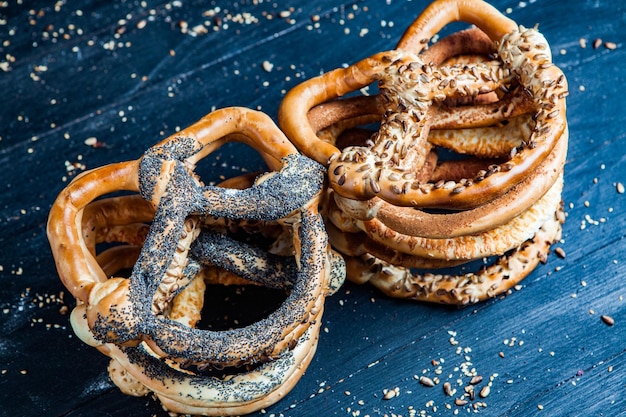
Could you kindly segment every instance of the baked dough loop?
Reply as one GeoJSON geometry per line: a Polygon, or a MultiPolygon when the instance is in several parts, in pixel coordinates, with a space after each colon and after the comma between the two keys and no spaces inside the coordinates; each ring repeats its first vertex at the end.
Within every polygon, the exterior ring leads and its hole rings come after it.
{"type": "Polygon", "coordinates": [[[547,239],[550,244],[560,237],[560,225],[564,218],[560,205],[562,177],[568,142],[566,111],[567,81],[561,70],[553,64],[549,44],[537,30],[522,27],[482,0],[436,0],[412,23],[393,50],[378,53],[348,66],[331,71],[297,85],[285,96],[279,111],[279,125],[300,151],[328,167],[329,191],[324,210],[330,226],[331,244],[350,258],[347,278],[357,282],[371,281],[393,296],[464,305],[492,297],[518,284],[533,268],[501,268],[491,266],[474,271],[470,282],[482,282],[469,289],[459,278],[468,273],[458,272],[443,280],[431,280],[424,291],[400,290],[424,275],[405,268],[442,268],[492,256],[503,257],[492,265],[545,258],[551,244],[530,246],[540,252],[524,250],[533,239],[547,239]],[[442,28],[453,21],[463,21],[474,26],[431,42],[442,28]],[[382,270],[389,272],[393,266],[403,271],[380,276],[382,270]]]}
{"type": "Polygon", "coordinates": [[[324,167],[299,154],[267,115],[240,107],[217,110],[193,125],[153,146],[138,160],[112,164],[83,173],[62,191],[51,209],[48,224],[48,235],[60,278],[78,302],[70,320],[79,338],[111,357],[110,376],[123,392],[133,395],[155,394],[166,409],[177,414],[236,415],[253,412],[280,400],[297,382],[315,353],[325,298],[342,284],[345,273],[345,261],[331,250],[318,208],[324,180],[324,167]],[[282,304],[257,322],[223,331],[200,329],[206,283],[259,285],[286,292],[282,304]],[[266,174],[233,178],[217,186],[206,186],[195,172],[197,162],[228,141],[242,141],[258,151],[270,169],[266,174]],[[109,196],[124,190],[129,195],[109,196]],[[128,278],[119,272],[130,269],[128,278]]]}

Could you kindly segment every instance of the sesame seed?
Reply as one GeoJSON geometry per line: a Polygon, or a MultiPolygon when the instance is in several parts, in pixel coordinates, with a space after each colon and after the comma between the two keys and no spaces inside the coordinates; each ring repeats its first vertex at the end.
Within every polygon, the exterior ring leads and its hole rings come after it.
{"type": "Polygon", "coordinates": [[[463,406],[467,404],[468,402],[468,401],[461,398],[457,398],[455,401],[455,405],[459,406],[463,406]]]}
{"type": "Polygon", "coordinates": [[[98,141],[96,137],[88,137],[90,138],[85,139],[84,144],[88,146],[94,146],[98,141]]]}
{"type": "Polygon", "coordinates": [[[425,376],[421,376],[419,380],[419,381],[423,386],[430,387],[434,387],[435,385],[434,381],[430,378],[425,376]]]}
{"type": "Polygon", "coordinates": [[[383,398],[385,400],[389,400],[395,397],[396,395],[396,391],[392,389],[391,390],[387,389],[386,389],[382,391],[384,395],[383,398]]]}
{"type": "Polygon", "coordinates": [[[481,375],[476,375],[478,376],[474,376],[470,381],[471,386],[472,385],[476,385],[482,382],[483,378],[481,375]]]}
{"type": "Polygon", "coordinates": [[[562,259],[565,259],[566,255],[564,250],[560,247],[557,247],[555,250],[555,254],[562,259]]]}
{"type": "Polygon", "coordinates": [[[269,73],[270,72],[271,72],[274,66],[272,63],[266,60],[264,62],[263,60],[262,66],[263,70],[269,73]]]}
{"type": "Polygon", "coordinates": [[[616,189],[619,194],[623,194],[625,192],[625,188],[623,184],[624,183],[618,182],[616,185],[616,189]]]}
{"type": "Polygon", "coordinates": [[[614,319],[610,316],[606,315],[602,315],[601,318],[602,321],[609,326],[613,326],[614,324],[614,319]]]}

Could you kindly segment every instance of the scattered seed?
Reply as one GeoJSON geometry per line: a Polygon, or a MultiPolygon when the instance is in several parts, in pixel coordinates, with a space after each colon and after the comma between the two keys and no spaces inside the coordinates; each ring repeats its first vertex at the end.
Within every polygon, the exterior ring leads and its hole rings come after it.
{"type": "Polygon", "coordinates": [[[461,398],[457,398],[455,401],[455,405],[459,406],[463,406],[467,404],[468,402],[468,401],[461,398]]]}
{"type": "Polygon", "coordinates": [[[479,394],[481,398],[486,398],[490,393],[490,388],[488,384],[481,389],[479,394]]]}
{"type": "Polygon", "coordinates": [[[616,189],[619,194],[623,194],[625,192],[625,188],[623,183],[619,182],[616,185],[616,189]]]}
{"type": "Polygon", "coordinates": [[[593,42],[593,48],[596,49],[601,46],[602,42],[603,41],[599,38],[596,38],[593,42]]]}
{"type": "Polygon", "coordinates": [[[471,386],[472,385],[476,385],[482,382],[483,378],[481,375],[476,375],[478,376],[474,376],[470,381],[471,386]]]}
{"type": "Polygon", "coordinates": [[[452,396],[453,395],[453,391],[450,383],[449,382],[445,382],[443,385],[443,390],[446,396],[452,396]]]}
{"type": "Polygon", "coordinates": [[[421,376],[419,380],[419,382],[423,385],[427,387],[434,387],[435,385],[434,381],[430,378],[425,376],[421,376]]]}
{"type": "Polygon", "coordinates": [[[88,146],[95,146],[98,141],[99,140],[95,137],[90,137],[86,139],[85,138],[84,144],[88,146]]]}
{"type": "Polygon", "coordinates": [[[544,405],[538,404],[537,407],[539,410],[543,410],[544,407],[542,406],[544,405]]]}
{"type": "Polygon", "coordinates": [[[614,324],[614,319],[610,316],[606,315],[602,315],[601,318],[602,321],[609,326],[613,326],[614,324]]]}
{"type": "Polygon", "coordinates": [[[385,400],[389,400],[395,397],[396,397],[396,391],[393,389],[387,389],[383,391],[384,394],[383,399],[385,400]]]}
{"type": "Polygon", "coordinates": [[[262,66],[263,70],[267,72],[271,72],[273,68],[274,65],[270,62],[266,60],[264,62],[263,60],[262,66]]]}
{"type": "Polygon", "coordinates": [[[616,49],[617,48],[617,44],[614,42],[605,42],[604,45],[607,49],[612,50],[616,49]]]}
{"type": "Polygon", "coordinates": [[[561,247],[557,247],[555,250],[556,255],[562,259],[565,259],[566,256],[565,252],[561,247]]]}
{"type": "Polygon", "coordinates": [[[586,39],[582,38],[579,39],[579,44],[581,48],[586,48],[586,39]]]}

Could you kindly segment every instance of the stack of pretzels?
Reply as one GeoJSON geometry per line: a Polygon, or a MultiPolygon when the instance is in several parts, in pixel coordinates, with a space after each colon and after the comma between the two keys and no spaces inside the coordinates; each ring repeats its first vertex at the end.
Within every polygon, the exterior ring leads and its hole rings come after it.
{"type": "Polygon", "coordinates": [[[356,283],[370,282],[390,296],[464,305],[497,295],[516,284],[547,256],[551,244],[559,239],[564,216],[561,205],[562,176],[568,141],[565,114],[566,81],[561,71],[552,64],[548,44],[536,30],[522,28],[480,0],[437,0],[413,23],[395,48],[302,83],[287,94],[279,111],[280,130],[266,114],[238,107],[220,109],[147,150],[141,158],[98,168],[80,175],[58,196],[49,215],[48,234],[60,279],[78,301],[70,320],[79,338],[111,358],[109,376],[124,393],[138,396],[153,393],[169,412],[196,415],[238,415],[257,411],[281,399],[301,377],[316,349],[325,299],[341,286],[345,276],[356,283]],[[286,299],[275,311],[250,325],[222,331],[200,329],[207,284],[259,285],[286,292],[286,299]],[[196,164],[222,145],[235,140],[253,147],[267,164],[268,173],[231,178],[216,186],[206,185],[196,172],[196,164]],[[429,44],[431,39],[447,22],[464,20],[477,26],[429,44]],[[438,272],[483,259],[493,258],[477,271],[438,272]],[[349,94],[375,84],[379,92],[368,96],[349,94]]]}
{"type": "Polygon", "coordinates": [[[60,278],[78,301],[70,320],[75,331],[82,340],[110,357],[109,375],[122,391],[133,396],[154,393],[168,411],[184,414],[231,415],[250,413],[278,401],[296,384],[313,356],[317,343],[325,297],[340,287],[345,276],[343,260],[331,251],[318,208],[324,181],[323,166],[299,154],[267,115],[243,108],[225,108],[212,113],[197,123],[149,149],[140,160],[119,163],[92,170],[75,179],[59,196],[50,213],[48,231],[60,278]],[[248,326],[223,331],[199,330],[206,284],[255,284],[289,292],[283,304],[266,317],[248,326]],[[232,140],[246,143],[258,151],[272,171],[254,178],[247,176],[233,178],[218,186],[205,186],[194,171],[196,163],[223,144],[232,140]],[[97,253],[100,242],[119,243],[97,253]],[[131,191],[129,195],[99,198],[118,191],[131,191]],[[133,269],[129,278],[117,274],[125,269],[133,269]]]}
{"type": "Polygon", "coordinates": [[[537,30],[520,27],[481,0],[440,0],[430,5],[405,33],[395,49],[373,55],[345,68],[338,69],[309,80],[290,91],[281,105],[279,119],[281,128],[303,153],[328,167],[329,184],[324,207],[331,244],[346,257],[348,279],[360,283],[369,281],[389,296],[463,305],[489,298],[508,290],[531,272],[547,256],[551,244],[559,239],[564,216],[561,207],[562,174],[567,150],[568,133],[565,115],[566,80],[562,72],[552,63],[549,45],[537,30]],[[444,25],[456,20],[464,20],[477,26],[428,44],[444,25]],[[352,94],[377,81],[378,93],[368,96],[352,94]],[[378,130],[373,132],[363,128],[376,122],[378,130]],[[458,267],[468,263],[474,270],[458,267]]]}

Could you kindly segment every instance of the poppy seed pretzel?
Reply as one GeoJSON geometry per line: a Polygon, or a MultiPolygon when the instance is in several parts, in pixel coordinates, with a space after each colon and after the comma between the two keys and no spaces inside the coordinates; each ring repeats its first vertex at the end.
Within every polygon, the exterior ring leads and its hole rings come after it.
{"type": "MultiPolygon", "coordinates": [[[[72,321],[81,338],[115,359],[119,363],[113,368],[133,375],[125,392],[146,393],[141,385],[160,396],[166,408],[176,412],[215,415],[250,412],[277,401],[295,384],[313,355],[325,296],[341,286],[345,272],[343,260],[330,251],[322,219],[317,210],[324,174],[321,165],[299,155],[268,117],[258,112],[240,108],[229,108],[214,112],[196,124],[153,147],[139,160],[108,165],[80,175],[61,192],[51,210],[48,225],[48,235],[61,280],[77,299],[78,305],[72,321]],[[227,268],[232,260],[247,261],[233,271],[246,279],[288,290],[289,295],[281,306],[259,322],[227,331],[210,331],[195,328],[203,302],[201,281],[216,267],[227,268]],[[231,180],[235,188],[204,186],[192,170],[198,161],[229,140],[240,140],[255,148],[276,171],[259,176],[254,182],[231,180]],[[272,223],[283,230],[279,239],[292,241],[288,257],[269,256],[223,235],[237,221],[247,228],[246,223],[272,223]],[[201,374],[189,377],[189,365],[199,370],[240,366],[252,366],[250,373],[242,372],[221,381],[201,374]],[[96,254],[96,243],[118,239],[127,244],[96,254]],[[121,190],[141,194],[94,201],[101,197],[121,190]],[[121,268],[128,268],[132,264],[131,278],[108,277],[121,268]],[[216,238],[222,243],[217,252],[206,244],[216,238]],[[219,233],[203,231],[214,226],[219,233]],[[227,245],[234,253],[223,253],[227,245]],[[146,222],[152,223],[146,234],[146,222]],[[190,256],[194,247],[197,258],[190,256]]],[[[116,383],[124,385],[126,379],[117,377],[116,383]]]]}
{"type": "MultiPolygon", "coordinates": [[[[309,289],[295,292],[302,298],[288,299],[290,303],[267,319],[282,323],[266,330],[264,322],[231,332],[212,332],[195,330],[160,318],[159,313],[169,301],[167,291],[163,291],[164,284],[175,288],[185,284],[176,281],[183,265],[179,260],[185,258],[196,227],[192,216],[206,216],[240,219],[270,220],[284,217],[306,203],[320,190],[323,179],[321,168],[307,159],[296,154],[294,149],[266,115],[249,110],[228,109],[212,113],[196,124],[163,141],[146,152],[139,166],[139,188],[142,196],[158,206],[155,217],[141,255],[127,285],[97,293],[98,302],[91,303],[90,326],[98,339],[119,344],[145,340],[158,355],[184,359],[197,363],[216,363],[224,366],[253,361],[275,356],[285,349],[284,338],[298,327],[299,323],[322,294],[326,250],[309,250],[305,255],[316,257],[299,274],[316,278],[298,281],[309,289]],[[249,144],[278,159],[282,159],[283,169],[262,178],[258,183],[244,190],[234,190],[200,185],[189,170],[226,136],[235,133],[245,135],[249,144]],[[117,296],[111,297],[109,290],[114,291],[117,296]]],[[[310,247],[323,247],[322,234],[317,232],[318,239],[302,241],[310,247]]]]}
{"type": "MultiPolygon", "coordinates": [[[[87,304],[79,304],[72,313],[71,322],[76,334],[86,343],[93,346],[111,358],[108,369],[112,381],[127,395],[142,396],[154,393],[168,411],[185,414],[218,415],[240,415],[256,411],[278,401],[290,391],[301,376],[314,354],[319,332],[321,309],[311,318],[312,324],[298,339],[291,341],[292,348],[275,360],[248,370],[244,369],[226,372],[228,376],[220,378],[184,367],[174,361],[158,359],[145,343],[134,347],[125,347],[102,342],[94,338],[87,321],[88,309],[87,304]]],[[[88,205],[83,212],[82,232],[87,248],[96,255],[96,244],[103,242],[121,242],[126,244],[107,249],[96,256],[106,274],[115,276],[119,270],[132,267],[140,253],[134,249],[143,242],[146,232],[134,225],[151,220],[151,205],[134,195],[99,200],[88,205]],[[110,253],[116,258],[115,265],[105,265],[110,253]],[[118,231],[113,235],[109,234],[112,229],[118,231]]],[[[187,286],[178,292],[173,300],[168,316],[172,319],[193,327],[200,317],[205,287],[203,277],[212,275],[214,267],[208,266],[198,275],[192,278],[187,286]]],[[[283,276],[283,281],[276,277],[274,287],[293,286],[294,276],[283,276]]],[[[277,264],[267,263],[271,271],[255,269],[247,274],[270,275],[277,264]]]]}

